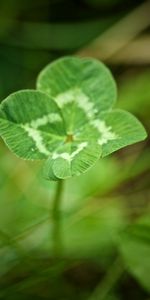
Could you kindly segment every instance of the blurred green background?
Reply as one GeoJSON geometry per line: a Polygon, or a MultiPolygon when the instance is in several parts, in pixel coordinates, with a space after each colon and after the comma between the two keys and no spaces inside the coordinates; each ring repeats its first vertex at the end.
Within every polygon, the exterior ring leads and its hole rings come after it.
{"type": "MultiPolygon", "coordinates": [[[[51,211],[56,184],[42,179],[41,174],[41,164],[23,161],[17,158],[7,149],[2,140],[0,142],[0,299],[22,300],[39,299],[65,300],[69,299],[108,300],[149,300],[150,283],[150,144],[148,140],[126,148],[98,162],[96,166],[84,175],[66,181],[61,206],[60,224],[61,228],[61,241],[59,257],[55,257],[53,252],[54,228],[51,211]]],[[[74,55],[95,57],[105,62],[112,71],[118,86],[118,107],[123,108],[135,114],[143,123],[149,133],[150,127],[150,1],[92,0],[38,0],[34,1],[6,0],[0,0],[0,97],[1,101],[9,94],[20,89],[35,88],[35,80],[38,73],[46,64],[63,55],[74,55]]]]}

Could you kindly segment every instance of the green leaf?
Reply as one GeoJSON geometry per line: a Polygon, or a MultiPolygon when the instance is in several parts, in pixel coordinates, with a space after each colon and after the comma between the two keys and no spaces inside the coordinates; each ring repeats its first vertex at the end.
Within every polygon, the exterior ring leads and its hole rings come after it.
{"type": "Polygon", "coordinates": [[[100,62],[93,59],[81,59],[73,57],[68,57],[59,59],[55,62],[47,66],[40,74],[37,81],[37,88],[51,97],[54,98],[58,105],[62,110],[63,115],[68,132],[77,129],[83,124],[89,121],[88,120],[97,116],[103,111],[110,110],[114,103],[116,99],[116,86],[111,74],[109,70],[100,62]]]}
{"type": "Polygon", "coordinates": [[[128,112],[121,110],[117,109],[108,113],[102,114],[101,117],[102,123],[104,120],[103,127],[104,127],[102,137],[100,140],[100,144],[102,144],[102,155],[103,157],[110,154],[115,151],[124,147],[135,143],[145,139],[147,135],[147,134],[142,124],[138,120],[137,118],[128,112]],[[105,130],[105,135],[104,133],[105,130]]]}
{"type": "Polygon", "coordinates": [[[59,145],[64,141],[65,137],[65,132],[63,119],[60,111],[55,102],[46,95],[40,92],[36,91],[29,90],[17,92],[11,95],[3,101],[1,105],[0,124],[0,133],[5,142],[9,146],[10,150],[20,157],[26,159],[43,159],[49,156],[50,153],[59,145]]]}
{"type": "Polygon", "coordinates": [[[40,74],[37,81],[37,91],[29,90],[20,91],[11,95],[2,102],[0,109],[0,134],[10,149],[16,154],[22,158],[29,159],[45,159],[44,170],[44,175],[47,179],[52,180],[64,179],[82,174],[95,164],[98,159],[107,155],[123,147],[144,139],[147,136],[145,130],[139,121],[129,113],[119,110],[112,110],[114,104],[116,100],[116,84],[109,70],[99,61],[90,58],[82,59],[75,57],[65,57],[58,60],[47,66],[40,74]]]}
{"type": "Polygon", "coordinates": [[[44,170],[44,175],[47,179],[51,179],[56,180],[54,179],[59,178],[63,179],[68,178],[72,176],[79,175],[83,173],[93,165],[99,159],[101,152],[101,148],[98,144],[97,142],[89,141],[90,140],[85,141],[81,142],[80,141],[76,142],[68,143],[65,144],[59,148],[53,154],[46,162],[44,170]]]}
{"type": "Polygon", "coordinates": [[[142,218],[137,223],[133,225],[125,232],[120,236],[119,243],[119,248],[121,253],[123,257],[129,272],[144,286],[144,288],[150,291],[150,236],[149,234],[150,230],[150,216],[148,213],[148,215],[142,218]]]}

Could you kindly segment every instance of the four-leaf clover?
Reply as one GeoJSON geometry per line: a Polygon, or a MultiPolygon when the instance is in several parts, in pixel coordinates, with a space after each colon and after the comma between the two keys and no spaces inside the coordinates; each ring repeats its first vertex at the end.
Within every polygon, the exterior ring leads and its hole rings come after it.
{"type": "Polygon", "coordinates": [[[44,176],[48,179],[53,180],[64,179],[75,175],[79,175],[83,173],[96,163],[99,158],[107,155],[123,147],[139,141],[145,139],[146,135],[146,131],[140,122],[132,115],[125,111],[113,108],[117,97],[116,84],[110,72],[105,65],[94,59],[87,58],[83,59],[72,57],[66,57],[57,60],[46,67],[39,75],[37,81],[37,90],[24,90],[14,93],[9,96],[1,103],[0,110],[0,134],[8,146],[15,154],[24,159],[35,160],[45,160],[44,167],[44,176]]]}

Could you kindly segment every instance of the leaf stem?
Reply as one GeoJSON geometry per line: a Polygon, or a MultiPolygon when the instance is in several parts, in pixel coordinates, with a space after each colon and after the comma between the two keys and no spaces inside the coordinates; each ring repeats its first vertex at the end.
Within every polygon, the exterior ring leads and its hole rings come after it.
{"type": "Polygon", "coordinates": [[[98,285],[92,294],[88,299],[89,300],[105,300],[109,297],[108,296],[117,284],[117,283],[122,276],[125,270],[122,262],[119,256],[114,262],[108,271],[103,279],[98,285]]]}
{"type": "Polygon", "coordinates": [[[63,187],[64,180],[59,180],[57,183],[56,193],[54,199],[52,211],[53,225],[53,252],[55,257],[56,257],[60,256],[60,252],[62,248],[62,239],[61,235],[60,212],[60,205],[62,197],[63,187]]]}

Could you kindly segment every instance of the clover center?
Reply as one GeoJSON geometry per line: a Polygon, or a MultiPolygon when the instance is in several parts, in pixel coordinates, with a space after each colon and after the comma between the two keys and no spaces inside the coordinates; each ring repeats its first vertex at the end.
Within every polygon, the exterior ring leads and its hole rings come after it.
{"type": "Polygon", "coordinates": [[[73,142],[73,135],[72,134],[68,134],[66,138],[66,142],[65,140],[66,143],[71,142],[73,142]]]}

